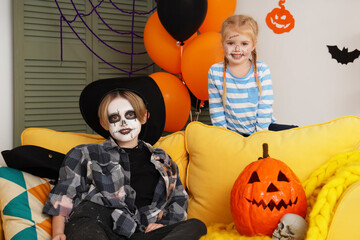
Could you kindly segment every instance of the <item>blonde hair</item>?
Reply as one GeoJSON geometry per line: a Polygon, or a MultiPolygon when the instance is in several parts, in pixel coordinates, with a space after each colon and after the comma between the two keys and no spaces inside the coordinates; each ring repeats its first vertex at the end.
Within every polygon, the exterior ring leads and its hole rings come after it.
{"type": "MultiPolygon", "coordinates": [[[[226,37],[230,31],[234,31],[239,33],[248,35],[252,39],[253,43],[257,43],[258,29],[258,25],[256,21],[252,17],[245,15],[234,15],[229,17],[223,22],[222,27],[220,31],[222,38],[222,42],[224,43],[226,37]]],[[[261,97],[262,89],[260,81],[257,75],[257,67],[256,63],[257,59],[257,53],[255,47],[251,54],[252,56],[252,63],[254,70],[254,74],[256,79],[256,83],[261,97]]],[[[222,97],[224,108],[226,104],[226,72],[228,61],[224,56],[224,60],[223,91],[223,95],[222,97]]]]}
{"type": "Polygon", "coordinates": [[[124,90],[116,90],[109,92],[103,99],[100,104],[98,110],[98,115],[99,119],[104,126],[109,127],[108,112],[107,113],[108,107],[111,101],[118,97],[121,97],[127,99],[130,103],[134,109],[136,115],[140,122],[143,123],[143,117],[147,114],[147,110],[144,102],[142,98],[136,94],[130,91],[124,90]]]}

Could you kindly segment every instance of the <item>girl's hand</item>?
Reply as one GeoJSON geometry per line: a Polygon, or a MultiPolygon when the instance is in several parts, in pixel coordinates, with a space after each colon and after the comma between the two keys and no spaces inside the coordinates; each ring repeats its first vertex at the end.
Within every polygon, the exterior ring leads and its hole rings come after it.
{"type": "Polygon", "coordinates": [[[145,232],[146,233],[147,233],[156,229],[160,228],[164,226],[163,224],[151,223],[146,227],[145,232]]]}
{"type": "Polygon", "coordinates": [[[52,240],[66,240],[66,238],[65,234],[58,234],[54,236],[53,236],[52,240]]]}

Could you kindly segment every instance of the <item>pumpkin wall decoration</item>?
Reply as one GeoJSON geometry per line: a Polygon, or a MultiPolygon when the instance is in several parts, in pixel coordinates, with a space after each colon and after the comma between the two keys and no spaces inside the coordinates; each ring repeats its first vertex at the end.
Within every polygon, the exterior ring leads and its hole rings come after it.
{"type": "Polygon", "coordinates": [[[267,24],[269,28],[273,30],[274,33],[279,34],[280,34],[291,31],[294,28],[295,24],[295,20],[294,18],[288,10],[286,10],[284,6],[285,0],[280,0],[279,3],[280,8],[274,8],[271,12],[267,14],[266,21],[267,24]]]}
{"type": "Polygon", "coordinates": [[[234,222],[237,230],[240,234],[249,236],[260,235],[266,235],[271,236],[273,232],[276,228],[281,218],[288,213],[298,214],[304,218],[307,210],[307,202],[305,192],[299,179],[289,167],[284,162],[269,157],[268,152],[268,145],[264,143],[263,148],[264,150],[263,157],[247,166],[238,177],[233,186],[231,193],[231,210],[234,222]]]}

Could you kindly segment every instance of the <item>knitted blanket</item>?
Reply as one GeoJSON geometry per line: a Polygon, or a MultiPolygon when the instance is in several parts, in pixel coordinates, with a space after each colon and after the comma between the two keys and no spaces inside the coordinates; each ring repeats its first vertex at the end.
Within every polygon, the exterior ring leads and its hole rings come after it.
{"type": "MultiPolygon", "coordinates": [[[[360,180],[360,150],[356,150],[351,152],[338,154],[333,157],[313,173],[303,184],[307,198],[308,206],[308,211],[306,219],[309,225],[306,240],[325,240],[327,235],[332,218],[336,209],[335,207],[343,192],[352,184],[360,180]]],[[[249,237],[240,235],[236,229],[234,223],[229,224],[215,224],[208,227],[208,234],[202,237],[200,240],[271,240],[271,238],[267,236],[263,236],[249,237]]]]}

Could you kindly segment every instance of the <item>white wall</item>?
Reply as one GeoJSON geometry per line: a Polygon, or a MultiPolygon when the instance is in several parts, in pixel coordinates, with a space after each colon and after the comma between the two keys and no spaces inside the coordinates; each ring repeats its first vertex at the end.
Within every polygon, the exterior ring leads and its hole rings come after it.
{"type": "MultiPolygon", "coordinates": [[[[346,115],[355,115],[360,116],[360,58],[347,65],[342,65],[336,62],[329,54],[326,45],[337,45],[341,48],[345,46],[351,51],[355,49],[360,49],[360,17],[359,13],[360,5],[360,0],[304,0],[300,1],[292,0],[286,0],[285,6],[295,18],[295,27],[291,32],[278,35],[273,33],[265,24],[265,17],[273,8],[278,7],[278,1],[260,0],[238,0],[236,13],[252,15],[260,25],[260,30],[258,50],[259,59],[269,65],[271,69],[275,95],[274,109],[277,122],[282,123],[305,125],[328,121],[334,118],[346,115]]],[[[1,109],[0,126],[0,151],[12,148],[13,138],[12,134],[13,126],[13,102],[12,98],[13,88],[13,64],[12,50],[13,46],[12,29],[12,13],[11,0],[2,0],[0,11],[0,32],[2,36],[0,40],[0,79],[1,83],[0,94],[1,109]]],[[[4,162],[1,156],[0,164],[4,162]]]]}
{"type": "MultiPolygon", "coordinates": [[[[12,26],[12,9],[11,4],[12,0],[1,0],[0,17],[0,32],[1,36],[0,41],[0,110],[1,114],[0,121],[0,151],[6,150],[12,148],[13,138],[12,134],[13,130],[13,102],[12,98],[13,88],[13,66],[13,62],[12,51],[13,47],[12,26]]],[[[1,155],[0,160],[0,164],[5,164],[1,155]]]]}
{"type": "Polygon", "coordinates": [[[352,63],[343,65],[331,58],[326,45],[337,45],[341,48],[348,47],[350,52],[356,49],[360,50],[360,17],[359,13],[360,7],[360,0],[304,0],[300,1],[294,0],[285,1],[285,8],[295,17],[295,28],[288,33],[276,34],[266,25],[265,19],[268,13],[278,7],[278,1],[260,0],[238,0],[236,13],[251,15],[257,20],[260,26],[258,53],[258,59],[268,64],[271,70],[275,97],[274,113],[278,123],[284,123],[305,125],[328,121],[334,118],[346,115],[355,115],[360,116],[360,57],[352,63]]]}

